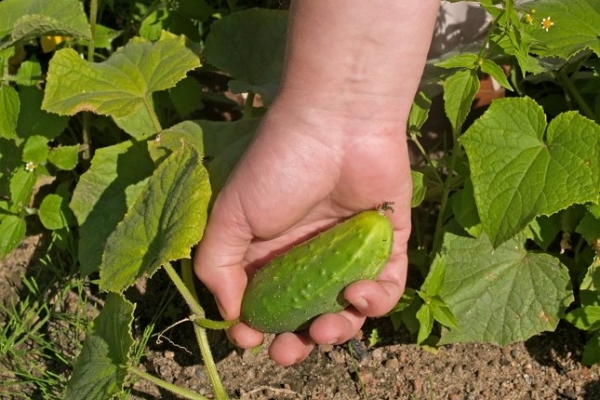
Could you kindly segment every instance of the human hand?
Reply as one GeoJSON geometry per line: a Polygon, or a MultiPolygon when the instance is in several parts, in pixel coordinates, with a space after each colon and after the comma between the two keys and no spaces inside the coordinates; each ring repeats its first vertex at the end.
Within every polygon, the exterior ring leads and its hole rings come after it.
{"type": "MultiPolygon", "coordinates": [[[[407,267],[406,245],[410,231],[410,203],[412,186],[405,137],[405,126],[402,121],[376,120],[343,115],[280,101],[269,110],[253,142],[216,200],[195,259],[195,272],[214,295],[223,317],[228,320],[239,318],[241,301],[249,277],[275,255],[358,212],[376,207],[385,201],[393,202],[395,212],[388,215],[394,225],[394,247],[389,263],[376,281],[361,281],[346,287],[344,296],[351,306],[339,313],[322,315],[313,322],[307,332],[279,334],[273,341],[269,350],[270,357],[279,364],[288,365],[301,361],[307,357],[315,344],[339,344],[351,339],[360,329],[366,318],[384,315],[394,307],[403,292],[407,267]]],[[[235,344],[243,348],[251,348],[263,342],[263,334],[241,322],[230,329],[228,335],[235,344]]]]}

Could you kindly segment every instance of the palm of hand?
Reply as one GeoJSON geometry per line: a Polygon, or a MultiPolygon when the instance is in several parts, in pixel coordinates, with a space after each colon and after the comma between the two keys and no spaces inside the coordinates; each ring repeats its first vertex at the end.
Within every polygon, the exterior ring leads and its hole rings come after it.
{"type": "MultiPolygon", "coordinates": [[[[284,333],[275,338],[270,348],[270,355],[278,363],[286,365],[305,359],[315,343],[341,343],[353,337],[359,330],[367,316],[379,316],[390,310],[398,300],[403,290],[406,272],[406,243],[410,229],[410,207],[411,183],[405,140],[396,126],[365,127],[362,132],[358,130],[361,124],[353,123],[346,132],[327,132],[317,126],[286,122],[280,123],[272,118],[264,123],[258,135],[217,200],[198,257],[198,274],[216,296],[225,318],[236,318],[239,314],[239,304],[249,275],[274,255],[348,216],[360,211],[373,208],[386,201],[394,202],[395,212],[389,215],[395,227],[395,244],[392,258],[377,282],[361,282],[348,286],[344,295],[353,306],[337,314],[324,315],[315,320],[306,334],[284,333]],[[221,264],[220,269],[211,269],[211,256],[214,264],[221,264]],[[219,247],[228,254],[217,255],[219,247]]],[[[229,331],[230,338],[241,347],[253,347],[262,342],[263,335],[243,324],[238,324],[229,331]]]]}

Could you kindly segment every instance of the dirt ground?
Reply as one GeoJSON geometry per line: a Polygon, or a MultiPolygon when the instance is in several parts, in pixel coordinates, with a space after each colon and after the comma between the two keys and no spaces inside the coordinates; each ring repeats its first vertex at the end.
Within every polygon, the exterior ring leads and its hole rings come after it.
{"type": "MultiPolygon", "coordinates": [[[[219,372],[231,398],[252,400],[333,399],[483,400],[556,400],[600,400],[600,368],[583,366],[580,362],[585,336],[567,324],[560,325],[556,332],[542,334],[523,343],[516,343],[504,348],[487,344],[461,344],[442,347],[437,353],[415,346],[405,331],[394,332],[388,318],[369,320],[360,339],[341,346],[323,346],[314,351],[307,361],[293,367],[279,367],[267,358],[265,347],[257,353],[235,349],[221,332],[210,332],[209,336],[219,372]],[[371,348],[367,346],[369,335],[376,328],[382,340],[371,348]]],[[[146,355],[140,367],[162,378],[212,398],[211,389],[189,325],[179,325],[166,333],[171,342],[165,340],[159,345],[152,338],[146,355]]],[[[40,241],[38,236],[28,238],[18,249],[0,264],[0,301],[5,303],[18,299],[21,273],[32,274],[39,266],[34,258],[40,241]]],[[[163,290],[169,279],[159,272],[146,286],[143,294],[134,290],[127,294],[139,304],[134,331],[139,334],[157,305],[157,293],[163,290]]],[[[130,398],[134,400],[175,399],[172,395],[144,381],[133,382],[130,398]]],[[[166,328],[179,315],[171,315],[157,323],[157,330],[166,328]]],[[[185,308],[176,297],[175,314],[185,315],[185,308]]],[[[9,379],[10,371],[0,371],[0,380],[9,379]]],[[[21,398],[43,398],[32,391],[21,398]]],[[[69,355],[73,349],[65,348],[65,353],[69,355]]]]}

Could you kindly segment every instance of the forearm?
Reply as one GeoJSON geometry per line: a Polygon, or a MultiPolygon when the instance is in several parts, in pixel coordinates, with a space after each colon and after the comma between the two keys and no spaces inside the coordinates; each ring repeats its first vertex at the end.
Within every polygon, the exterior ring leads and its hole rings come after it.
{"type": "Polygon", "coordinates": [[[325,108],[330,112],[341,117],[366,118],[377,118],[385,120],[405,120],[422,74],[439,5],[437,0],[362,1],[358,0],[297,0],[292,2],[290,27],[284,74],[279,98],[284,101],[291,101],[317,108],[325,108]]]}

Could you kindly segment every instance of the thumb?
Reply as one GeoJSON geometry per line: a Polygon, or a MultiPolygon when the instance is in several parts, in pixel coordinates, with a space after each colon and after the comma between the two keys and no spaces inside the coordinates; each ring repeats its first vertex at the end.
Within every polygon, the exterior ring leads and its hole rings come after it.
{"type": "Polygon", "coordinates": [[[239,221],[232,215],[244,215],[240,212],[233,212],[217,199],[211,213],[205,232],[194,257],[194,266],[195,272],[198,277],[214,295],[222,317],[226,320],[232,320],[239,317],[241,302],[248,280],[246,272],[243,266],[243,261],[252,237],[250,228],[242,216],[239,221]]]}

